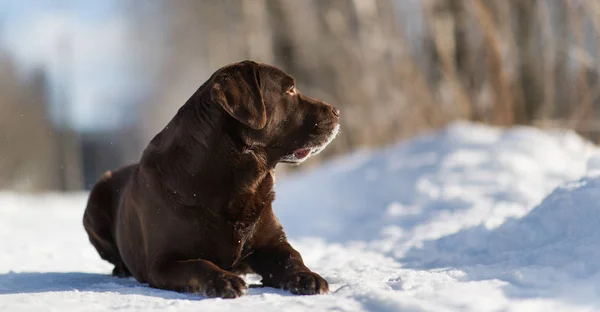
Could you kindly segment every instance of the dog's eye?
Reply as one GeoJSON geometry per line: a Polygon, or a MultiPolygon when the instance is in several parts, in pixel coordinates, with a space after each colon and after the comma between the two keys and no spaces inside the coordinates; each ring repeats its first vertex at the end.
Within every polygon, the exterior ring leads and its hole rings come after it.
{"type": "Polygon", "coordinates": [[[297,91],[296,92],[296,87],[294,86],[292,86],[285,92],[289,95],[295,95],[297,91]]]}

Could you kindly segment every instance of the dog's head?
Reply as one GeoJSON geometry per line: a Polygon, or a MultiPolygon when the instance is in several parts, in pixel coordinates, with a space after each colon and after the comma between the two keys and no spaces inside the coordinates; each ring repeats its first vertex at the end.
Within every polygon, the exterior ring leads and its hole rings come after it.
{"type": "Polygon", "coordinates": [[[220,105],[228,114],[227,132],[242,146],[242,150],[247,153],[254,153],[266,156],[269,163],[285,162],[290,163],[300,163],[323,150],[335,137],[339,131],[339,111],[331,105],[304,95],[297,90],[294,78],[275,67],[250,61],[244,61],[223,67],[216,72],[208,82],[212,102],[220,105]]]}

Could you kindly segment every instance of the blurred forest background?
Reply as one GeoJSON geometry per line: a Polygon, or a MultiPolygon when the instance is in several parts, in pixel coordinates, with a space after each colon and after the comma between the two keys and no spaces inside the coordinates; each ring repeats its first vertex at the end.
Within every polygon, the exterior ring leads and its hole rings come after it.
{"type": "Polygon", "coordinates": [[[0,3],[0,188],[24,191],[69,191],[89,188],[104,171],[138,160],[148,140],[164,127],[176,111],[212,72],[227,63],[247,59],[274,64],[296,77],[301,91],[340,107],[342,114],[342,133],[327,150],[305,167],[311,167],[326,158],[359,149],[385,146],[460,119],[505,126],[517,124],[573,129],[596,142],[600,139],[600,0],[587,0],[176,0],[79,1],[75,0],[6,0],[0,3]]]}

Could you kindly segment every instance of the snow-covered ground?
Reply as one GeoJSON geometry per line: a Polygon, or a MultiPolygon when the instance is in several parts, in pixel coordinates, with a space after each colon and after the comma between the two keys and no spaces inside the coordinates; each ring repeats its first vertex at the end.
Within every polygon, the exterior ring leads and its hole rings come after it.
{"type": "MultiPolygon", "coordinates": [[[[445,130],[378,151],[365,151],[331,161],[317,169],[278,179],[275,209],[293,243],[302,254],[307,264],[330,282],[331,294],[305,297],[270,288],[251,288],[246,296],[235,300],[205,299],[200,296],[152,289],[133,280],[109,277],[111,266],[102,261],[88,242],[81,223],[86,194],[62,195],[50,194],[34,196],[0,192],[0,311],[103,311],[112,310],[153,311],[227,311],[238,308],[248,311],[527,311],[600,311],[600,150],[571,132],[516,128],[504,130],[466,123],[456,123],[445,130]]],[[[248,282],[258,282],[257,276],[248,276],[248,282]]]]}

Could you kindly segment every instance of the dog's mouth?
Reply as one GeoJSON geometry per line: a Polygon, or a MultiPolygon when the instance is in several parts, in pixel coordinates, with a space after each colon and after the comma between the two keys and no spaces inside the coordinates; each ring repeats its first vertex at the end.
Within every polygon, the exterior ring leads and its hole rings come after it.
{"type": "Polygon", "coordinates": [[[299,160],[301,160],[307,157],[311,154],[312,150],[312,148],[302,148],[297,150],[293,153],[295,157],[299,160]]]}
{"type": "Polygon", "coordinates": [[[338,135],[340,128],[339,124],[334,127],[334,128],[324,142],[313,147],[305,147],[295,150],[292,154],[285,156],[282,160],[282,162],[291,163],[300,163],[304,161],[310,157],[316,155],[326,148],[326,146],[338,135]]]}

